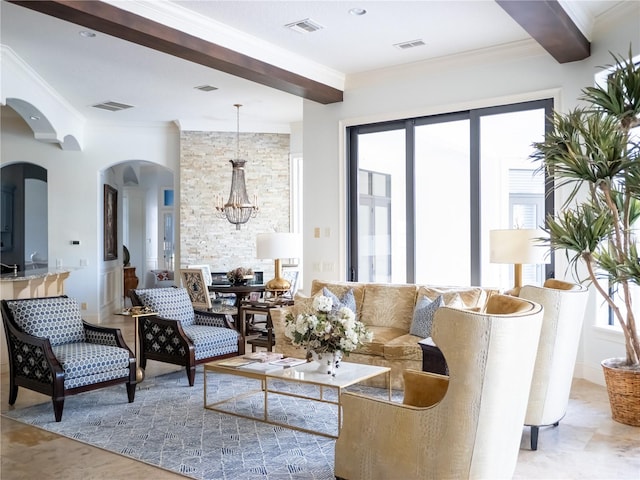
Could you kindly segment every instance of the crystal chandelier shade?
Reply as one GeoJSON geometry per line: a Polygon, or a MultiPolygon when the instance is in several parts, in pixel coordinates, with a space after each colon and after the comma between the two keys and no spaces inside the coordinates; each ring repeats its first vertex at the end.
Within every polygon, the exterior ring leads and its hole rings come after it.
{"type": "Polygon", "coordinates": [[[230,193],[227,202],[223,205],[220,196],[216,195],[216,209],[220,218],[225,218],[231,223],[236,225],[236,230],[240,230],[242,224],[247,223],[249,219],[255,217],[258,211],[257,202],[257,198],[254,194],[254,203],[252,204],[249,200],[246,188],[245,177],[245,166],[246,160],[239,159],[239,109],[241,105],[235,104],[237,111],[236,159],[229,161],[232,165],[232,180],[230,193]]]}

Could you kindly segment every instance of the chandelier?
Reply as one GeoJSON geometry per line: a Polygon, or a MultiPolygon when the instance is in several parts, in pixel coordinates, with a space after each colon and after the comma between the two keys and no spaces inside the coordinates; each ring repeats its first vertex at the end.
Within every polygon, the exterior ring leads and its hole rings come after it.
{"type": "Polygon", "coordinates": [[[216,195],[216,205],[215,207],[220,218],[225,218],[231,223],[236,225],[236,230],[240,230],[242,224],[246,223],[249,219],[255,217],[258,211],[257,202],[257,196],[254,194],[254,204],[250,202],[247,194],[245,180],[245,170],[244,168],[246,161],[239,158],[239,109],[242,105],[238,104],[234,104],[237,110],[236,159],[230,160],[232,167],[232,178],[230,194],[227,202],[223,205],[221,196],[216,195]]]}

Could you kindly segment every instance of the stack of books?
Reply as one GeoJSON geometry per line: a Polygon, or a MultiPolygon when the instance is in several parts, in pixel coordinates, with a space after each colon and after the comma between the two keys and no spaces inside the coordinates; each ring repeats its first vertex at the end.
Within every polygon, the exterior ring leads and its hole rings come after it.
{"type": "Polygon", "coordinates": [[[249,371],[267,373],[280,370],[302,364],[307,362],[305,359],[301,359],[289,357],[283,358],[283,354],[271,352],[256,352],[240,357],[235,357],[217,362],[219,366],[231,367],[249,371]]]}

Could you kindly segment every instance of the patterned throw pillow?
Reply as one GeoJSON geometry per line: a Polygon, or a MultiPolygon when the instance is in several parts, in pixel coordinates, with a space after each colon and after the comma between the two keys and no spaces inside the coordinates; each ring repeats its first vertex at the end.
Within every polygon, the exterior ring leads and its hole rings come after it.
{"type": "Polygon", "coordinates": [[[432,301],[424,295],[416,304],[414,311],[413,318],[409,333],[423,338],[427,338],[431,336],[431,332],[432,328],[434,315],[437,309],[444,305],[444,300],[442,294],[432,301]]]}
{"type": "Polygon", "coordinates": [[[354,312],[355,315],[356,311],[356,303],[354,294],[353,289],[349,289],[340,299],[332,292],[327,288],[323,286],[322,295],[331,298],[332,302],[332,311],[337,312],[340,308],[344,307],[348,308],[354,312]]]}
{"type": "Polygon", "coordinates": [[[161,281],[170,280],[169,273],[168,271],[156,271],[158,272],[154,272],[154,273],[156,277],[157,281],[161,281]]]}

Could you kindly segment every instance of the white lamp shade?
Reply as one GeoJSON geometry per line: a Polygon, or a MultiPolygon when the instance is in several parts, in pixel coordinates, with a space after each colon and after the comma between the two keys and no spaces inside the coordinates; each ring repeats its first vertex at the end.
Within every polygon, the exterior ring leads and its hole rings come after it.
{"type": "Polygon", "coordinates": [[[263,259],[298,258],[301,256],[301,235],[296,233],[290,233],[272,233],[258,234],[256,238],[256,243],[257,259],[263,259]]]}
{"type": "Polygon", "coordinates": [[[490,230],[490,263],[519,264],[550,264],[549,247],[542,244],[540,238],[548,238],[548,234],[544,231],[540,229],[507,229],[503,230],[490,230]]]}

